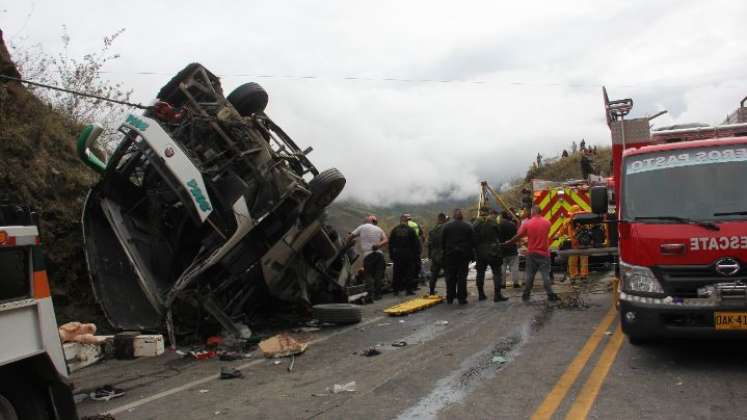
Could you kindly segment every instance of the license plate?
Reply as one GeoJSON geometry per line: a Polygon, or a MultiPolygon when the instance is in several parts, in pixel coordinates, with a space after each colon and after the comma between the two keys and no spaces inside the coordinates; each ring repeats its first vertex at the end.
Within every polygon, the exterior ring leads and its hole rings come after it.
{"type": "Polygon", "coordinates": [[[714,325],[716,330],[747,330],[747,312],[714,312],[714,325]]]}

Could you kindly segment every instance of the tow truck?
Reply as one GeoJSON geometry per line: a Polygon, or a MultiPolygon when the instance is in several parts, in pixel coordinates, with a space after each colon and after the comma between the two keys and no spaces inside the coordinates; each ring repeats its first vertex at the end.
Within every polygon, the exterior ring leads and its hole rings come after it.
{"type": "Polygon", "coordinates": [[[77,416],[66,364],[58,332],[35,215],[30,208],[7,204],[0,204],[0,334],[2,338],[0,349],[0,420],[40,420],[44,419],[75,420],[77,416]]]}
{"type": "Polygon", "coordinates": [[[612,139],[614,186],[614,195],[605,186],[593,188],[591,192],[592,212],[607,215],[607,197],[614,197],[619,238],[619,280],[617,292],[622,329],[632,344],[637,345],[662,337],[747,337],[747,196],[742,185],[747,176],[747,98],[742,100],[738,109],[719,125],[691,124],[651,130],[651,120],[659,115],[626,119],[633,106],[633,99],[610,100],[603,88],[605,112],[612,139]]]}

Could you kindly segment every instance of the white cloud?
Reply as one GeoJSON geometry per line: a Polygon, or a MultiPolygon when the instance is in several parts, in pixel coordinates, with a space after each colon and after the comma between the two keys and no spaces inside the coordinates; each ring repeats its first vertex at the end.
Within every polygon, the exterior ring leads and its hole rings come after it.
{"type": "MultiPolygon", "coordinates": [[[[69,25],[75,55],[98,48],[103,36],[123,26],[128,29],[114,47],[123,57],[109,68],[111,78],[136,89],[135,99],[148,102],[167,79],[190,61],[200,61],[217,74],[317,75],[319,79],[257,79],[270,93],[269,113],[299,144],[314,146],[313,161],[321,168],[336,166],[348,176],[347,196],[382,204],[397,201],[424,202],[450,190],[458,196],[476,193],[479,179],[499,181],[522,174],[538,151],[548,157],[559,153],[573,140],[584,138],[601,146],[609,142],[601,104],[601,84],[607,84],[612,97],[634,97],[638,116],[669,108],[670,114],[655,121],[659,125],[690,121],[719,122],[745,96],[747,52],[742,46],[742,17],[747,14],[747,3],[730,1],[692,2],[681,1],[633,2],[580,1],[574,2],[392,2],[212,2],[134,2],[120,3],[82,2],[73,7],[52,0],[36,4],[35,11],[19,36],[44,43],[49,52],[59,48],[60,24],[69,25]],[[373,78],[480,80],[486,83],[415,83],[343,80],[351,75],[373,78]],[[140,70],[167,73],[160,76],[134,75],[140,70]]],[[[2,15],[6,37],[23,28],[29,5],[13,5],[2,15]]],[[[224,78],[226,90],[252,79],[249,75],[224,78]]]]}

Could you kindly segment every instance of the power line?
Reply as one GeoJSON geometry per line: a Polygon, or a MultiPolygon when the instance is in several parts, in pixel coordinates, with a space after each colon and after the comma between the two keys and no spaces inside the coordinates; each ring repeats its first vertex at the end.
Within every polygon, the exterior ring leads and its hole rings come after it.
{"type": "Polygon", "coordinates": [[[101,96],[67,89],[59,87],[53,85],[45,84],[24,79],[1,75],[0,74],[0,79],[4,80],[13,81],[26,84],[76,95],[100,100],[119,104],[141,109],[149,109],[150,107],[139,104],[109,98],[101,96]]]}

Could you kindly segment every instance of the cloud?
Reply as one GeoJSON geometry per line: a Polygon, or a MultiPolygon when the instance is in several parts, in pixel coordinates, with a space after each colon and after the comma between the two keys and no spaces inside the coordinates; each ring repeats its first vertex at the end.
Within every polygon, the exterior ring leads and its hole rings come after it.
{"type": "MultiPolygon", "coordinates": [[[[135,89],[135,99],[148,102],[169,77],[189,62],[198,60],[223,77],[226,90],[255,79],[270,92],[269,114],[300,144],[313,146],[312,160],[321,168],[339,167],[348,178],[345,196],[378,204],[431,201],[447,193],[459,198],[476,193],[481,178],[497,183],[522,175],[538,151],[548,157],[557,155],[575,139],[605,146],[610,141],[601,106],[601,85],[607,85],[612,98],[633,97],[637,116],[668,109],[671,113],[656,120],[657,125],[695,121],[719,123],[745,94],[747,53],[740,43],[747,3],[728,1],[692,2],[670,0],[657,3],[589,1],[563,2],[463,2],[455,3],[382,1],[373,3],[345,2],[218,2],[207,9],[199,2],[113,3],[90,2],[73,9],[52,1],[38,6],[20,35],[44,43],[49,52],[59,48],[59,25],[68,24],[73,42],[71,53],[79,55],[96,48],[104,35],[124,26],[128,30],[114,47],[123,57],[106,69],[112,79],[135,89]],[[80,8],[87,10],[86,25],[77,25],[80,8]],[[418,83],[380,80],[387,78],[435,81],[418,83]],[[315,79],[284,78],[288,76],[314,75],[315,79]],[[154,71],[162,75],[135,75],[139,71],[154,71]],[[346,80],[345,76],[358,76],[375,80],[346,80]],[[273,78],[256,78],[252,75],[277,75],[273,78]]],[[[29,10],[13,6],[5,15],[7,34],[21,29],[29,10]]]]}

